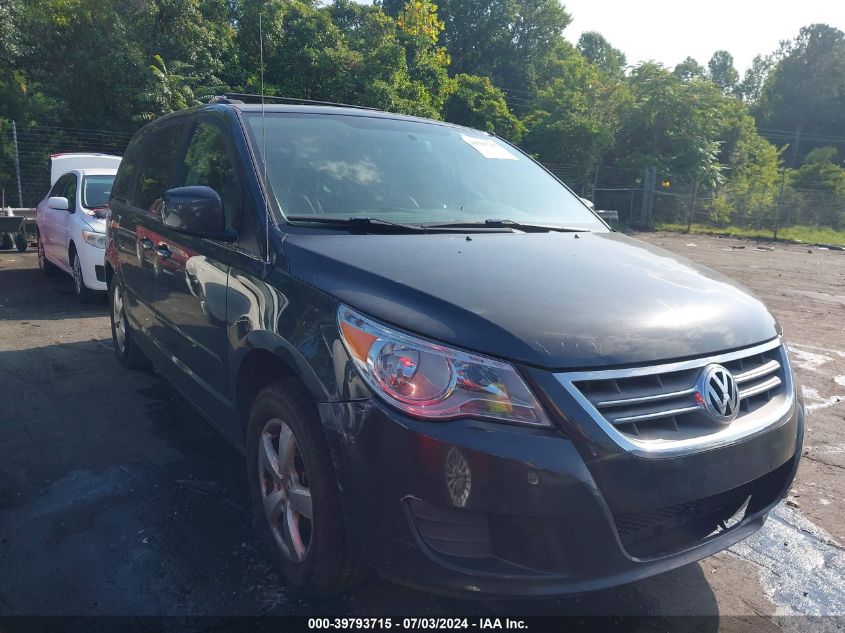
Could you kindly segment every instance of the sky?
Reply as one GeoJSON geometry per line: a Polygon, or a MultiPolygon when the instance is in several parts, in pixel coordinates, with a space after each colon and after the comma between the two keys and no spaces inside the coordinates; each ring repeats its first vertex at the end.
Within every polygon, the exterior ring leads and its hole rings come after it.
{"type": "Polygon", "coordinates": [[[802,26],[822,22],[845,31],[845,0],[697,0],[693,2],[686,0],[562,0],[573,20],[563,33],[574,44],[583,31],[598,31],[615,47],[624,51],[629,64],[652,59],[672,67],[690,55],[704,66],[716,50],[725,49],[734,56],[736,69],[742,74],[757,53],[768,54],[777,49],[781,40],[794,38],[802,26]]]}

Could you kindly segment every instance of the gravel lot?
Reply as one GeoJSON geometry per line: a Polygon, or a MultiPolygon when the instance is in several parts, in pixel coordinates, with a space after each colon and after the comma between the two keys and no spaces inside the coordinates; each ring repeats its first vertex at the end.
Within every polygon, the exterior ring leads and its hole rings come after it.
{"type": "Polygon", "coordinates": [[[375,580],[353,594],[329,600],[308,598],[285,588],[263,559],[249,521],[243,459],[164,382],[152,374],[124,371],[112,358],[106,301],[82,307],[73,300],[69,278],[44,278],[37,269],[35,253],[0,252],[0,615],[29,614],[86,615],[109,614],[243,615],[248,614],[356,615],[583,614],[635,615],[647,630],[673,615],[721,616],[702,621],[703,630],[837,629],[844,621],[777,617],[796,615],[845,615],[845,324],[845,253],[811,247],[660,233],[638,236],[738,279],[765,300],[784,327],[809,411],[804,457],[788,503],[781,504],[761,532],[727,552],[664,575],[613,590],[570,599],[510,602],[464,602],[423,594],[375,580]]]}

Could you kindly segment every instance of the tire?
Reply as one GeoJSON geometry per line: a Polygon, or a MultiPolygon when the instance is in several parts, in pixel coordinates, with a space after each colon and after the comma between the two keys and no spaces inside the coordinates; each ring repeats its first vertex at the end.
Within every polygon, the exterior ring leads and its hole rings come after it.
{"type": "Polygon", "coordinates": [[[28,247],[28,239],[24,231],[22,231],[15,234],[15,245],[18,252],[25,252],[28,247]]]}
{"type": "Polygon", "coordinates": [[[44,275],[50,277],[55,276],[58,271],[57,267],[47,259],[44,250],[43,243],[39,233],[37,236],[37,243],[38,265],[44,275]]]}
{"type": "Polygon", "coordinates": [[[95,292],[86,287],[83,278],[80,259],[75,251],[70,253],[71,273],[73,280],[75,297],[82,303],[87,303],[93,300],[95,296],[95,292]]]}
{"type": "Polygon", "coordinates": [[[11,233],[3,233],[0,236],[0,248],[6,250],[14,248],[14,242],[13,237],[11,233]]]}
{"type": "Polygon", "coordinates": [[[116,358],[121,365],[129,369],[144,369],[149,366],[149,362],[143,352],[136,344],[134,338],[134,332],[126,315],[123,299],[123,290],[116,274],[111,277],[109,288],[109,300],[112,340],[116,358]]]}
{"type": "Polygon", "coordinates": [[[319,419],[307,392],[296,380],[286,379],[272,384],[259,392],[251,406],[247,436],[247,471],[254,519],[261,540],[270,557],[289,585],[320,593],[340,593],[365,581],[369,569],[356,561],[346,542],[339,490],[327,442],[321,428],[319,419]],[[265,498],[278,501],[266,504],[274,511],[265,511],[265,498]],[[289,448],[280,456],[279,445],[289,448]],[[274,459],[273,476],[269,465],[274,459]]]}

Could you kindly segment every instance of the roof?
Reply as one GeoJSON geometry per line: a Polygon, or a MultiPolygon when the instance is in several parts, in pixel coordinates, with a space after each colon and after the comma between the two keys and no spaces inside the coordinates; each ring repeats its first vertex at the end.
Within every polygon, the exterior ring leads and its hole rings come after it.
{"type": "MultiPolygon", "coordinates": [[[[301,113],[331,115],[338,115],[399,120],[422,123],[434,124],[457,129],[471,129],[466,127],[442,121],[427,118],[353,106],[333,105],[307,105],[279,103],[268,103],[263,106],[263,110],[266,114],[289,113],[301,113]]],[[[206,109],[234,109],[246,113],[262,113],[262,105],[258,103],[212,103],[198,107],[199,112],[206,109]]],[[[482,130],[472,130],[484,134],[482,130]]]]}

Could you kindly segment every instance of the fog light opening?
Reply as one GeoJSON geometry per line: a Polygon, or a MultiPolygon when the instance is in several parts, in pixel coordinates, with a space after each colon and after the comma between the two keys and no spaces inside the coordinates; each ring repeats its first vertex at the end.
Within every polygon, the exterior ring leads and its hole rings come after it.
{"type": "Polygon", "coordinates": [[[465,507],[471,492],[471,470],[469,464],[464,456],[458,448],[452,447],[447,454],[444,468],[445,478],[451,501],[456,507],[465,507]]]}

